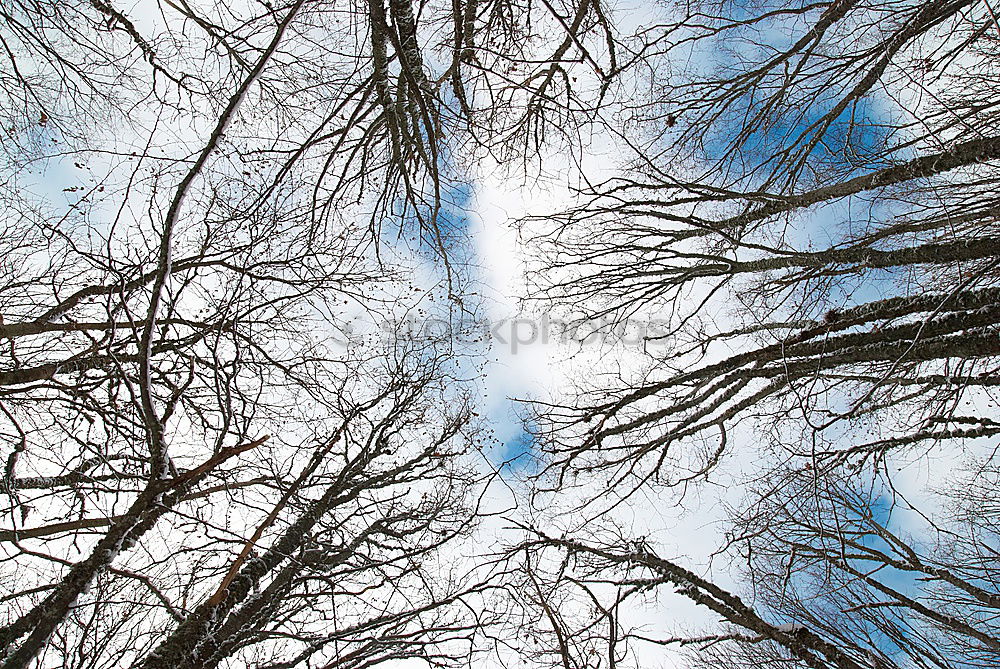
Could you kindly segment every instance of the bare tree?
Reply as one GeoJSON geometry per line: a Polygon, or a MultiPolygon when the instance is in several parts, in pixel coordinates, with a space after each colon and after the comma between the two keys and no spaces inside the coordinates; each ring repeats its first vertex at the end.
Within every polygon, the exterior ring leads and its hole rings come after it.
{"type": "Polygon", "coordinates": [[[538,530],[530,530],[529,537],[515,552],[534,565],[546,565],[542,570],[527,564],[523,569],[532,583],[537,585],[534,601],[530,594],[522,599],[527,610],[539,609],[547,614],[539,617],[534,631],[537,647],[533,655],[546,666],[580,667],[629,666],[635,664],[635,646],[691,646],[701,649],[701,659],[719,645],[760,645],[791,666],[858,668],[872,665],[857,649],[830,641],[800,625],[782,621],[778,613],[747,603],[738,595],[673,560],[661,558],[642,540],[627,539],[621,532],[596,532],[588,541],[548,535],[538,530]],[[717,615],[724,625],[721,631],[671,637],[656,636],[635,623],[631,612],[646,605],[646,598],[668,590],[717,615]]]}
{"type": "Polygon", "coordinates": [[[212,666],[229,661],[361,667],[412,656],[442,665],[465,660],[478,621],[460,601],[477,585],[441,559],[442,549],[470,530],[476,511],[473,495],[482,481],[462,464],[476,434],[460,382],[447,373],[448,351],[390,343],[345,348],[345,322],[353,309],[391,322],[397,294],[407,291],[406,251],[433,256],[446,266],[449,296],[461,305],[462,275],[455,225],[448,218],[462,161],[492,150],[508,161],[523,141],[542,142],[553,113],[586,121],[566,72],[592,39],[606,39],[600,4],[530,6],[460,3],[445,7],[375,2],[359,7],[309,0],[280,3],[203,3],[167,0],[130,10],[107,1],[56,3],[25,0],[0,9],[0,77],[9,93],[0,104],[5,143],[0,340],[7,351],[0,372],[3,451],[5,611],[0,632],[2,666],[19,668],[54,656],[65,666],[212,666]],[[534,30],[556,31],[558,43],[532,38],[534,30]]]}
{"type": "Polygon", "coordinates": [[[971,491],[995,486],[995,465],[988,464],[986,469],[950,482],[941,492],[939,511],[930,519],[887,486],[866,482],[860,477],[818,477],[800,471],[773,477],[759,490],[755,501],[739,514],[732,537],[745,567],[745,576],[763,606],[789,617],[793,624],[853,652],[869,666],[890,667],[910,663],[916,666],[966,667],[994,665],[1000,652],[1000,638],[995,623],[998,600],[995,587],[995,558],[990,545],[996,518],[991,507],[971,491]]]}
{"type": "MultiPolygon", "coordinates": [[[[979,473],[965,484],[990,491],[998,358],[996,187],[1000,142],[995,132],[999,25],[990,2],[852,2],[810,3],[674,2],[626,45],[649,72],[649,93],[636,98],[628,126],[614,127],[630,152],[620,175],[586,189],[573,209],[524,220],[525,238],[537,250],[534,296],[542,305],[617,328],[630,319],[660,318],[669,325],[647,335],[646,351],[537,410],[541,499],[572,489],[594,516],[627,502],[643,487],[682,495],[703,480],[746,486],[752,506],[733,510],[738,521],[728,551],[746,550],[743,586],[754,604],[658,556],[655,546],[639,548],[627,533],[601,537],[578,522],[573,535],[530,543],[588,563],[573,578],[549,574],[553,597],[583,601],[611,583],[628,594],[673,589],[735,626],[701,636],[679,635],[671,643],[711,648],[694,660],[724,666],[987,666],[997,663],[993,605],[997,591],[984,535],[950,555],[944,550],[960,532],[947,512],[913,502],[929,521],[914,538],[887,526],[877,512],[873,490],[893,490],[903,462],[922,461],[938,469],[968,453],[979,458],[979,473]],[[747,481],[719,467],[727,458],[749,470],[747,481]]],[[[585,639],[613,616],[602,613],[568,622],[560,633],[566,639],[585,639]]],[[[626,631],[617,632],[620,645],[638,639],[626,631]]],[[[607,649],[598,659],[610,667],[617,661],[607,649]]],[[[618,597],[600,593],[604,612],[618,597]]]]}
{"type": "Polygon", "coordinates": [[[888,415],[885,435],[836,453],[814,448],[808,435],[797,454],[840,462],[932,440],[992,435],[995,427],[988,418],[955,414],[954,406],[970,393],[988,393],[995,376],[995,168],[1000,141],[989,133],[992,103],[978,86],[963,86],[972,71],[992,71],[998,32],[986,3],[871,3],[833,2],[793,8],[763,6],[748,13],[726,2],[674,7],[678,18],[641,35],[664,50],[701,55],[713,65],[665,75],[651,100],[636,106],[646,124],[631,171],[594,189],[577,208],[532,223],[541,264],[535,298],[613,322],[666,313],[671,325],[646,341],[658,345],[639,374],[594,389],[546,412],[558,432],[550,442],[551,471],[599,469],[679,483],[705,474],[725,451],[726,432],[749,417],[787,419],[824,439],[845,424],[888,415]],[[790,29],[789,43],[771,44],[765,37],[790,29]],[[951,99],[937,95],[948,85],[951,99]]]}
{"type": "MultiPolygon", "coordinates": [[[[127,557],[106,556],[109,566],[56,620],[67,653],[104,667],[124,664],[214,666],[233,654],[295,664],[317,656],[352,667],[379,657],[437,656],[445,663],[450,654],[464,655],[443,643],[462,638],[473,626],[455,611],[459,595],[467,591],[463,573],[431,569],[441,546],[469,530],[474,511],[469,493],[475,477],[454,468],[468,411],[438,417],[428,392],[435,373],[433,361],[390,375],[388,384],[380,389],[369,375],[369,397],[351,397],[358,390],[341,389],[340,425],[330,434],[319,433],[294,452],[292,470],[259,477],[255,486],[214,486],[182,497],[176,481],[128,536],[127,557]],[[91,650],[117,625],[127,625],[133,643],[91,650]],[[150,537],[153,520],[166,515],[150,537]]],[[[60,561],[55,562],[55,581],[28,588],[8,599],[43,593],[46,597],[6,627],[11,640],[46,623],[79,564],[59,581],[60,561]]],[[[32,548],[44,535],[43,546],[65,545],[65,537],[92,544],[79,530],[96,524],[71,521],[21,539],[15,530],[4,538],[19,548],[24,567],[48,555],[32,548]]],[[[105,520],[106,528],[92,552],[98,555],[118,527],[129,520],[128,513],[105,520]]],[[[24,657],[40,649],[29,646],[36,632],[16,650],[24,657]]],[[[246,469],[265,470],[278,462],[265,460],[246,469]]],[[[13,652],[7,661],[14,667],[19,658],[13,652]]],[[[196,480],[186,471],[175,478],[196,480]]]]}
{"type": "Polygon", "coordinates": [[[13,0],[0,9],[0,125],[5,136],[0,247],[0,442],[3,446],[1,666],[366,667],[409,657],[440,667],[471,662],[484,638],[563,669],[629,664],[633,644],[681,645],[703,663],[820,667],[989,666],[997,661],[992,454],[982,448],[1000,429],[991,413],[998,358],[996,66],[1000,26],[989,2],[964,0],[785,3],[679,2],[656,8],[655,21],[628,34],[629,15],[598,0],[383,2],[161,0],[128,8],[114,1],[13,0]],[[573,308],[582,320],[667,316],[638,363],[539,410],[538,500],[577,499],[603,517],[564,536],[532,524],[514,550],[463,570],[451,558],[477,525],[478,497],[489,480],[467,457],[482,439],[456,349],[437,343],[351,340],[348,320],[360,312],[383,324],[411,306],[417,264],[441,271],[440,310],[449,318],[471,308],[460,205],[481,161],[529,178],[528,165],[555,148],[578,160],[594,127],[614,138],[625,156],[618,177],[588,186],[575,208],[525,222],[537,258],[533,296],[548,307],[573,308]],[[683,491],[716,474],[726,458],[750,444],[756,459],[723,551],[741,559],[744,592],[721,585],[614,525],[612,510],[644,485],[683,491]],[[892,470],[901,458],[954,454],[967,446],[977,465],[943,493],[949,504],[919,509],[929,523],[914,537],[887,521],[878,497],[897,494],[892,470]],[[650,638],[628,623],[629,607],[668,590],[721,618],[723,626],[700,635],[650,638]]]}

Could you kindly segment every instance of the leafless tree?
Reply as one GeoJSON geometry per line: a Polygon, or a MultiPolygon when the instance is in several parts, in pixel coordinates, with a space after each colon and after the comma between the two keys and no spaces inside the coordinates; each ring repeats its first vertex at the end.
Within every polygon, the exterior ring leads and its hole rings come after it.
{"type": "Polygon", "coordinates": [[[993,456],[987,446],[1000,430],[991,412],[998,375],[997,72],[1000,23],[987,1],[670,2],[632,33],[627,13],[598,0],[383,2],[165,0],[128,7],[113,0],[10,0],[0,10],[0,126],[4,134],[0,225],[0,442],[3,446],[0,666],[363,667],[413,657],[437,667],[470,663],[485,638],[539,665],[624,667],[637,643],[693,648],[700,663],[820,667],[989,666],[997,662],[993,456]],[[464,353],[435,342],[347,341],[352,313],[390,324],[413,290],[413,264],[430,263],[443,274],[439,303],[448,318],[471,308],[460,206],[481,160],[529,178],[526,166],[554,148],[578,159],[593,128],[614,139],[625,157],[618,177],[586,187],[576,207],[525,222],[538,261],[533,296],[548,307],[572,307],[583,320],[667,316],[636,365],[540,409],[538,500],[583,494],[607,515],[564,535],[530,523],[516,548],[465,569],[452,559],[474,530],[487,477],[470,463],[482,433],[455,364],[464,353]],[[740,559],[743,586],[725,587],[615,525],[611,509],[645,485],[683,490],[713,476],[727,456],[750,445],[758,450],[722,554],[740,559]],[[950,456],[967,447],[975,464],[916,515],[927,520],[917,537],[889,522],[879,499],[898,499],[892,468],[902,457],[950,456]],[[700,636],[650,637],[627,621],[632,606],[668,590],[721,618],[723,625],[700,636]]]}
{"type": "Polygon", "coordinates": [[[646,341],[658,345],[639,374],[608,381],[545,413],[557,430],[550,442],[551,472],[607,470],[629,477],[653,477],[677,484],[705,474],[725,451],[727,431],[751,417],[788,419],[807,428],[798,456],[841,462],[935,440],[993,435],[996,428],[987,417],[963,415],[954,408],[971,393],[986,397],[995,381],[995,167],[1000,141],[990,133],[992,98],[982,92],[995,66],[997,27],[987,3],[874,3],[832,2],[794,7],[692,2],[673,8],[678,18],[644,32],[642,38],[667,53],[694,53],[712,64],[663,75],[649,100],[635,105],[646,129],[629,172],[593,189],[582,205],[532,223],[541,264],[535,298],[572,307],[589,319],[666,314],[671,325],[646,341]],[[814,448],[813,435],[823,440],[846,422],[868,420],[877,413],[890,429],[867,443],[814,448]],[[973,71],[982,73],[979,86],[964,86],[973,71]],[[767,42],[787,30],[788,43],[767,42]]]}
{"type": "Polygon", "coordinates": [[[603,92],[583,83],[576,92],[569,70],[615,71],[613,46],[597,56],[587,44],[610,43],[609,27],[597,0],[566,4],[368,2],[353,6],[316,0],[223,3],[168,0],[128,8],[112,0],[65,2],[17,0],[0,7],[0,123],[5,133],[0,278],[0,437],[3,447],[5,613],[0,624],[0,661],[5,668],[55,661],[66,666],[214,666],[220,663],[365,667],[390,659],[420,657],[438,666],[465,660],[479,620],[461,599],[479,587],[440,555],[472,527],[481,480],[464,459],[478,436],[460,381],[449,372],[454,352],[394,341],[345,345],[348,315],[357,310],[391,323],[398,295],[410,289],[406,254],[425,255],[445,267],[447,297],[462,309],[463,255],[452,211],[466,166],[491,152],[507,162],[587,121],[603,92]]]}
{"type": "Polygon", "coordinates": [[[967,472],[940,491],[933,520],[891,489],[857,477],[817,477],[807,472],[789,472],[763,482],[751,504],[739,514],[731,538],[741,557],[745,575],[763,608],[780,613],[794,625],[818,635],[840,648],[851,650],[862,666],[890,667],[902,665],[953,667],[992,666],[1000,655],[1000,636],[996,627],[996,557],[992,546],[996,528],[995,510],[980,495],[996,486],[995,464],[989,462],[983,470],[967,472]]]}
{"type": "MultiPolygon", "coordinates": [[[[627,535],[592,538],[580,524],[576,534],[526,543],[589,562],[582,576],[548,579],[555,592],[576,591],[582,602],[600,583],[638,592],[668,586],[736,626],[702,638],[678,637],[672,643],[712,647],[696,661],[728,666],[988,666],[996,663],[995,580],[983,557],[992,554],[993,538],[952,543],[961,532],[941,508],[919,508],[931,524],[915,537],[901,535],[874,512],[874,489],[892,490],[901,462],[923,459],[937,469],[975,452],[981,472],[966,482],[981,491],[991,488],[998,359],[996,183],[1000,143],[995,131],[1000,24],[989,2],[844,2],[808,3],[677,2],[625,44],[644,64],[650,87],[634,101],[628,126],[615,129],[631,151],[621,175],[587,188],[574,208],[525,220],[523,230],[538,254],[533,296],[543,305],[618,327],[629,319],[660,318],[669,325],[648,336],[646,352],[548,404],[537,403],[542,498],[572,488],[592,510],[624,504],[641,488],[686,490],[721,473],[720,462],[752,462],[749,480],[719,479],[760,495],[758,505],[739,510],[730,551],[746,550],[745,586],[754,604],[659,556],[627,535]]],[[[567,625],[560,633],[567,640],[599,627],[602,614],[567,625]]],[[[607,651],[599,656],[608,667],[617,662],[607,651]]]]}

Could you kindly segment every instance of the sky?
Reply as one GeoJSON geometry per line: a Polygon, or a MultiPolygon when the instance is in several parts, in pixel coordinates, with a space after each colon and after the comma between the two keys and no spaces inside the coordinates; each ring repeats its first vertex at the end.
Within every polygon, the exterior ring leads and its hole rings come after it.
{"type": "MultiPolygon", "coordinates": [[[[486,456],[494,466],[503,466],[509,485],[497,484],[490,502],[495,509],[510,509],[520,504],[518,478],[531,471],[533,447],[530,431],[533,426],[524,423],[525,405],[518,400],[556,397],[575,379],[606,357],[627,365],[632,352],[621,347],[611,351],[594,346],[584,351],[539,337],[542,315],[523,306],[529,261],[515,223],[527,214],[556,210],[572,201],[571,189],[581,182],[566,156],[545,155],[540,175],[526,181],[509,178],[489,164],[481,166],[466,193],[461,193],[453,213],[465,228],[473,282],[479,301],[475,312],[490,340],[486,364],[482,369],[480,406],[496,440],[486,456]]],[[[708,557],[721,540],[720,522],[724,515],[724,502],[738,503],[740,491],[725,487],[725,482],[753,471],[752,452],[741,451],[741,458],[725,460],[718,475],[679,504],[672,491],[642,490],[635,503],[620,508],[617,519],[637,535],[647,535],[663,557],[677,559],[726,586],[736,586],[725,564],[711,563],[708,557]]],[[[713,619],[684,599],[665,592],[646,609],[631,611],[635,624],[644,623],[663,633],[674,621],[683,620],[691,627],[713,619]]],[[[615,168],[615,145],[605,137],[593,136],[585,150],[583,170],[596,182],[615,168]]],[[[62,190],[76,183],[83,172],[60,163],[42,175],[41,187],[51,199],[74,198],[62,190]]],[[[904,493],[921,496],[937,473],[925,462],[900,479],[904,493]]],[[[414,257],[412,268],[425,290],[442,284],[440,271],[429,258],[414,257]]],[[[669,651],[638,648],[644,666],[683,666],[680,659],[669,651]]],[[[404,309],[426,306],[431,314],[442,306],[409,296],[404,309]]],[[[801,120],[773,129],[782,138],[802,127],[801,120]]],[[[402,244],[393,250],[402,258],[413,250],[402,244]]],[[[637,23],[644,21],[643,11],[635,11],[631,19],[637,23]]],[[[832,219],[843,212],[833,207],[824,214],[832,219]]],[[[399,664],[399,669],[421,666],[415,662],[399,664]]],[[[873,138],[860,138],[862,146],[873,138]]]]}

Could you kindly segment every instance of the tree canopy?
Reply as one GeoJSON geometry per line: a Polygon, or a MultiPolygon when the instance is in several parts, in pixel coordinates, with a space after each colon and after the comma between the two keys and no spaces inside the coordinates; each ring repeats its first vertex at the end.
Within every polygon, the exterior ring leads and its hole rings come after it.
{"type": "Polygon", "coordinates": [[[991,667],[1000,665],[997,410],[1000,381],[1000,11],[988,0],[668,1],[536,0],[280,0],[5,0],[0,8],[0,346],[0,667],[558,667],[562,669],[646,667],[991,667]],[[525,422],[516,448],[492,436],[502,417],[483,397],[491,378],[506,373],[490,347],[491,263],[516,267],[520,319],[536,336],[553,319],[573,332],[620,334],[640,323],[638,339],[573,337],[560,343],[550,390],[503,404],[525,422]],[[510,206],[516,259],[484,242],[484,208],[510,206]],[[508,191],[509,201],[487,202],[487,182],[508,191]]]}

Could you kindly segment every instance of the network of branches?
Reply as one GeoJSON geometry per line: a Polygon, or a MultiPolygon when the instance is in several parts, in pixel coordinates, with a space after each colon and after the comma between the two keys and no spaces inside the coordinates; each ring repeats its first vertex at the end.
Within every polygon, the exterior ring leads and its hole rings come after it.
{"type": "Polygon", "coordinates": [[[997,390],[1000,382],[1000,22],[989,0],[669,0],[629,5],[598,0],[149,0],[4,0],[0,8],[0,513],[0,668],[29,667],[396,667],[523,666],[610,669],[632,666],[872,668],[1000,666],[1000,525],[997,390]],[[458,322],[482,308],[470,197],[483,178],[551,184],[553,172],[573,186],[569,205],[530,212],[516,227],[530,307],[613,328],[643,318],[668,324],[635,347],[565,372],[571,383],[529,403],[532,466],[510,469],[487,454],[491,419],[478,404],[486,353],[452,341],[405,338],[391,324],[414,310],[458,322]],[[704,555],[668,539],[662,508],[690,514],[708,498],[716,540],[704,555]],[[613,147],[614,164],[588,167],[591,146],[613,147]],[[371,337],[350,337],[357,316],[386,326],[371,337]]]}

